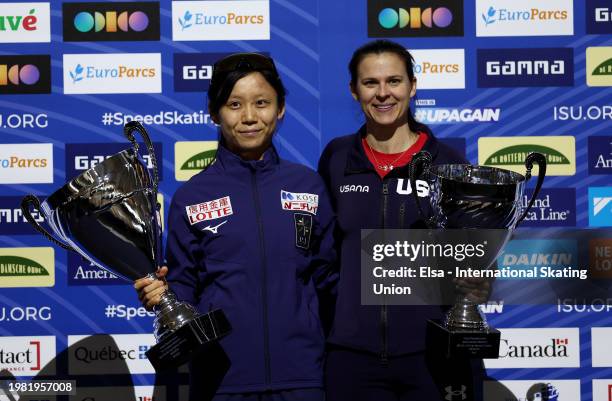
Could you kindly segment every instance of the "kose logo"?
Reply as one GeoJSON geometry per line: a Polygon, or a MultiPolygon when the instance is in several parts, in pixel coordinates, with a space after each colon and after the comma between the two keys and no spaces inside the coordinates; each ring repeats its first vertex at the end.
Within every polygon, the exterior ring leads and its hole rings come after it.
{"type": "Polygon", "coordinates": [[[215,62],[230,54],[228,53],[175,53],[173,57],[174,73],[174,90],[178,92],[200,92],[207,91],[210,85],[210,80],[212,76],[212,68],[215,62]]]}
{"type": "Polygon", "coordinates": [[[476,28],[477,36],[534,36],[557,35],[573,35],[573,7],[572,0],[539,0],[535,6],[531,0],[476,0],[476,28]]]}
{"type": "Polygon", "coordinates": [[[127,2],[125,3],[63,3],[63,29],[65,41],[88,41],[147,40],[159,40],[160,35],[159,2],[127,2]]]}
{"type": "Polygon", "coordinates": [[[612,33],[612,6],[608,0],[586,0],[585,5],[586,29],[586,34],[608,34],[612,33]]]}
{"type": "Polygon", "coordinates": [[[368,36],[373,37],[418,36],[463,36],[463,4],[462,0],[446,1],[430,1],[416,0],[408,2],[399,0],[392,0],[380,1],[368,0],[368,36]]]}
{"type": "Polygon", "coordinates": [[[0,94],[25,94],[50,93],[50,56],[0,56],[0,94]]]}
{"type": "Polygon", "coordinates": [[[50,42],[50,7],[49,3],[4,3],[0,12],[0,43],[35,42],[50,42]]]}
{"type": "Polygon", "coordinates": [[[254,0],[249,2],[239,1],[172,1],[172,27],[174,40],[269,40],[270,33],[269,1],[254,0]]]}
{"type": "Polygon", "coordinates": [[[532,86],[573,86],[574,82],[573,71],[573,48],[541,48],[537,49],[477,49],[478,81],[478,87],[509,87],[532,86]]]}

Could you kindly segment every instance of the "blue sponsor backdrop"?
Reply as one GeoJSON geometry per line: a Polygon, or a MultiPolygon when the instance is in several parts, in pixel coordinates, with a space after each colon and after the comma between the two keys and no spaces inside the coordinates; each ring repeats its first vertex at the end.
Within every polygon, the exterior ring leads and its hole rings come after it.
{"type": "MultiPolygon", "coordinates": [[[[574,1],[573,35],[540,37],[476,37],[476,20],[483,13],[470,1],[451,3],[462,8],[451,25],[445,25],[449,15],[439,14],[428,27],[425,9],[442,7],[444,2],[413,1],[420,9],[420,27],[402,27],[399,19],[391,30],[370,24],[379,23],[378,13],[385,8],[410,8],[411,2],[342,0],[324,1],[270,0],[270,40],[207,40],[173,41],[172,26],[181,15],[173,16],[171,1],[160,1],[159,23],[153,15],[148,23],[160,25],[160,40],[106,40],[122,34],[120,22],[117,33],[96,41],[90,31],[86,41],[63,40],[62,1],[51,1],[51,43],[2,43],[0,30],[0,64],[10,65],[10,57],[18,55],[51,55],[50,67],[38,63],[41,79],[29,89],[23,86],[35,78],[25,73],[18,85],[0,84],[0,130],[2,143],[53,143],[53,184],[0,184],[0,247],[52,246],[25,225],[17,211],[19,198],[31,192],[45,198],[78,171],[75,156],[84,156],[88,163],[128,146],[122,134],[122,122],[141,115],[156,145],[164,179],[160,186],[166,209],[179,183],[174,178],[174,144],[178,141],[215,141],[218,131],[206,115],[205,93],[210,65],[221,54],[249,51],[267,52],[274,57],[288,91],[287,113],[275,140],[281,156],[314,168],[324,146],[334,137],[354,132],[363,122],[361,110],[349,94],[347,63],[354,49],[369,40],[368,31],[400,42],[410,49],[465,49],[465,89],[417,89],[417,99],[424,106],[452,110],[462,110],[499,109],[490,120],[475,118],[448,120],[454,113],[444,113],[445,118],[432,118],[431,127],[435,134],[461,148],[473,164],[478,160],[477,140],[483,136],[534,136],[571,135],[576,137],[576,174],[569,176],[552,176],[547,178],[537,213],[567,212],[568,219],[533,220],[528,224],[540,227],[590,226],[611,226],[610,167],[592,170],[599,153],[605,161],[612,159],[611,146],[612,92],[609,87],[587,87],[586,48],[612,46],[611,2],[603,0],[574,1]],[[139,58],[129,53],[162,53],[161,93],[102,95],[64,95],[63,54],[99,54],[103,60],[105,53],[122,53],[135,62],[139,58]],[[564,60],[566,68],[562,77],[521,76],[480,86],[483,55],[498,57],[494,61],[533,59],[564,60]],[[50,93],[45,89],[50,77],[50,93]]],[[[67,335],[97,333],[123,334],[152,332],[152,318],[140,315],[127,320],[109,312],[109,305],[139,306],[133,289],[108,277],[98,277],[88,263],[55,247],[55,286],[48,288],[0,288],[0,307],[51,307],[51,318],[0,322],[0,335],[55,335],[58,353],[67,346],[67,335]]],[[[591,378],[612,378],[612,368],[591,368],[590,326],[606,326],[612,323],[609,313],[579,312],[560,313],[557,306],[509,306],[489,318],[496,327],[581,327],[581,368],[558,369],[499,369],[489,372],[498,379],[526,380],[581,379],[582,400],[591,400],[591,378]]],[[[136,375],[137,384],[153,383],[153,375],[136,375]]],[[[123,32],[127,36],[143,21],[137,20],[123,32]]]]}

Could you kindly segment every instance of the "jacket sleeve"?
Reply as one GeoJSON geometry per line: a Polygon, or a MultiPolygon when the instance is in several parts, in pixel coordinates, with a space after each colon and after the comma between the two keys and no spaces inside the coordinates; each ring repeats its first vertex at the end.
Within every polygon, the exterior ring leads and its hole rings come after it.
{"type": "Polygon", "coordinates": [[[168,216],[168,231],[166,251],[166,258],[168,269],[167,280],[170,288],[176,295],[178,299],[194,304],[198,303],[198,300],[205,274],[204,257],[204,252],[197,238],[192,231],[186,217],[185,207],[180,205],[175,196],[172,201],[168,216]]]}

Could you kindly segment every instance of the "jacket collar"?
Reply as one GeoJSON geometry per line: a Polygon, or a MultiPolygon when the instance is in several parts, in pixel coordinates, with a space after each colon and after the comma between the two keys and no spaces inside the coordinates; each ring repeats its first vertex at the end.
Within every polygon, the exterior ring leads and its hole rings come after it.
{"type": "Polygon", "coordinates": [[[222,171],[228,173],[232,173],[245,172],[245,170],[261,173],[274,170],[278,168],[280,163],[280,159],[275,147],[271,145],[264,153],[262,160],[244,160],[238,155],[232,152],[220,141],[213,166],[222,171]]]}
{"type": "MultiPolygon", "coordinates": [[[[371,171],[375,173],[375,168],[367,157],[364,150],[361,142],[363,137],[366,135],[366,127],[364,123],[354,136],[351,146],[348,153],[345,169],[345,175],[367,172],[371,171]]],[[[429,136],[423,148],[431,154],[434,161],[438,153],[438,141],[428,127],[422,124],[419,128],[419,132],[424,132],[429,136]]],[[[388,174],[385,178],[390,177],[403,177],[408,176],[409,170],[409,164],[401,168],[395,169],[388,174]]]]}

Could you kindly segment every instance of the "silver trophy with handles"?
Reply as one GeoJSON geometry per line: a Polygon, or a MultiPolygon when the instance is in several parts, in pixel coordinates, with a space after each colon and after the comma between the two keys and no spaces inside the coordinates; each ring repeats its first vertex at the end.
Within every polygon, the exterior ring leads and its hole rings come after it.
{"type": "MultiPolygon", "coordinates": [[[[157,206],[158,174],[156,157],[148,134],[140,123],[132,121],[124,125],[124,133],[133,146],[115,154],[71,180],[41,203],[35,195],[26,195],[20,204],[24,216],[33,227],[52,242],[65,249],[76,252],[95,265],[131,282],[144,277],[156,279],[155,271],[161,264],[161,231],[157,206]],[[139,146],[133,134],[136,130],[143,138],[153,166],[153,178],[138,152],[139,146]],[[46,229],[33,218],[32,210],[37,211],[51,231],[46,229]]],[[[165,291],[155,308],[154,333],[157,343],[145,353],[157,371],[176,367],[189,360],[194,353],[229,333],[231,327],[222,310],[218,309],[205,314],[199,314],[191,304],[178,301],[172,291],[165,291]]]]}

